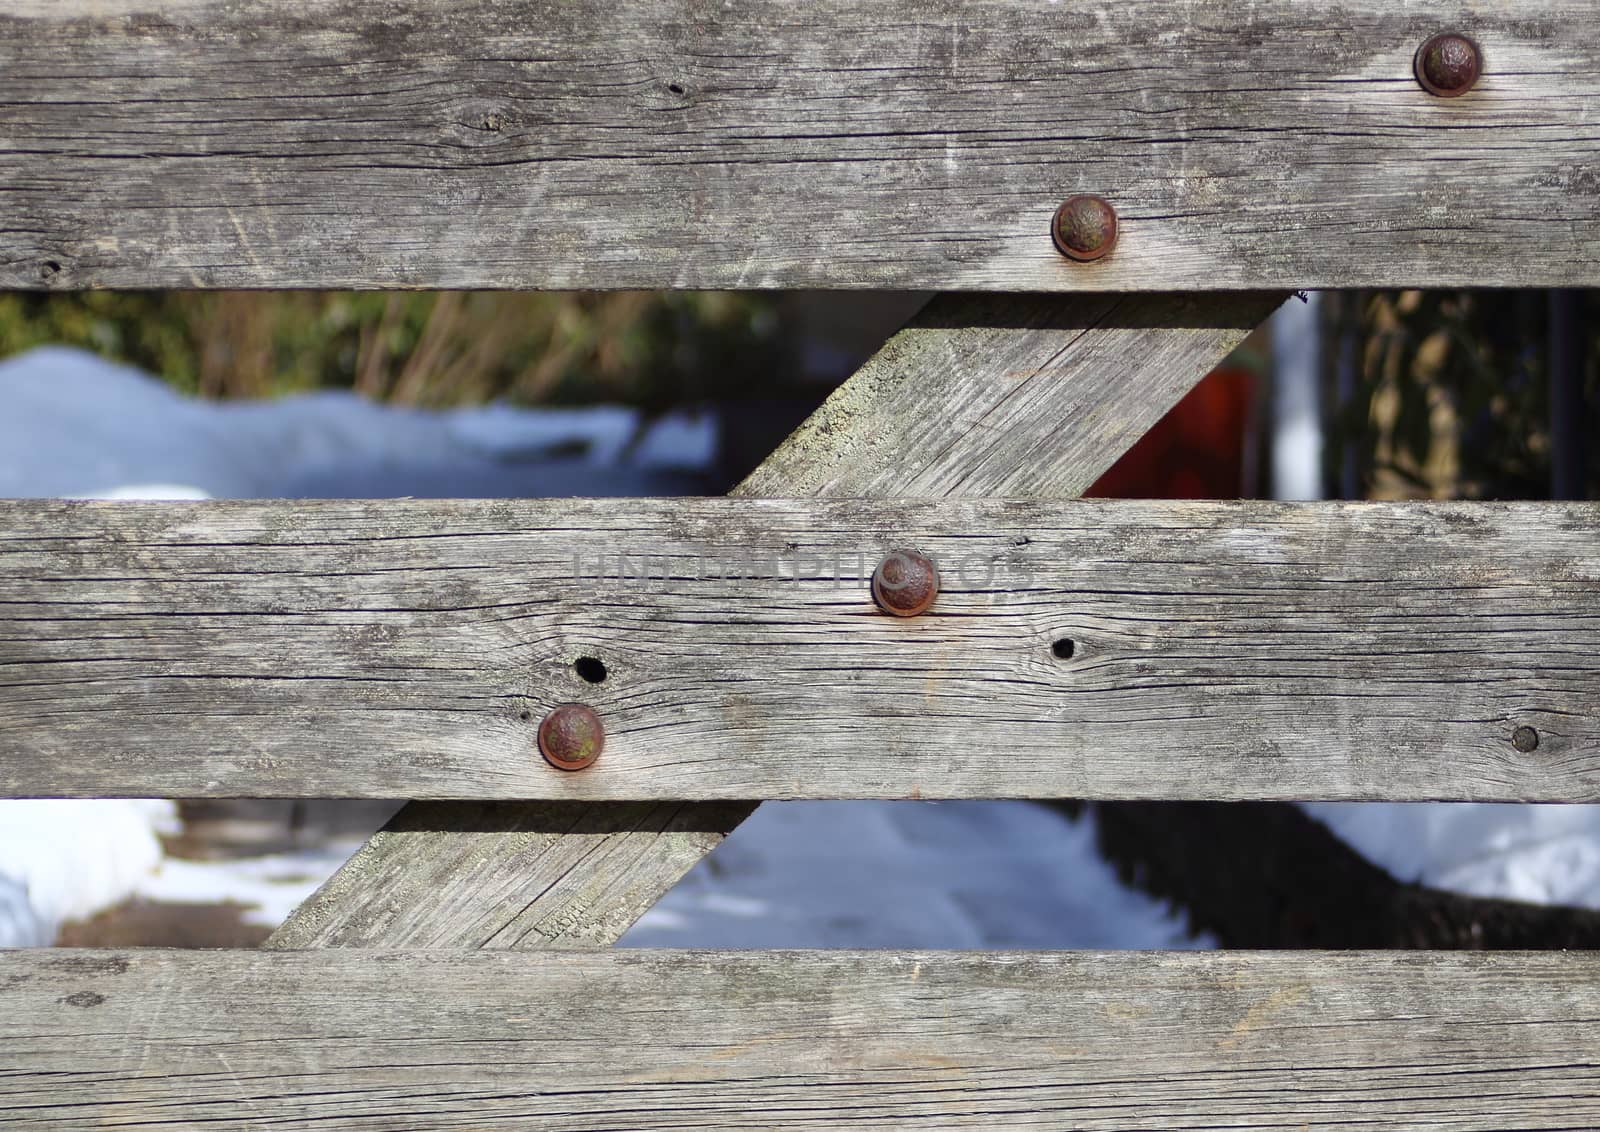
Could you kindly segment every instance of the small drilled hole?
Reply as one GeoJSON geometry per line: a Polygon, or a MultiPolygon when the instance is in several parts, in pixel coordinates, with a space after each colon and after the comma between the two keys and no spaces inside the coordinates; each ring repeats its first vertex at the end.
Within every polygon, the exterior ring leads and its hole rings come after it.
{"type": "Polygon", "coordinates": [[[576,660],[573,666],[577,675],[588,683],[595,684],[602,682],[607,678],[608,672],[606,665],[597,658],[584,656],[576,660]]]}
{"type": "Polygon", "coordinates": [[[525,710],[520,713],[521,720],[526,721],[531,720],[531,712],[525,710]]]}
{"type": "Polygon", "coordinates": [[[1075,653],[1075,642],[1069,638],[1062,638],[1055,641],[1052,646],[1052,654],[1059,659],[1070,659],[1075,653]]]}
{"type": "Polygon", "coordinates": [[[685,92],[685,88],[681,85],[677,83],[670,83],[667,88],[670,93],[676,96],[682,96],[685,92]]]}

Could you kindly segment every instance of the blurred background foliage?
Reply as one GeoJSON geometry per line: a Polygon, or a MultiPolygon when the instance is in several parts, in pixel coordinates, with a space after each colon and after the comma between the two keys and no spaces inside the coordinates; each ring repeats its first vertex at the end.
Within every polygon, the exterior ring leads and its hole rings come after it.
{"type": "MultiPolygon", "coordinates": [[[[262,397],[319,388],[348,388],[375,399],[433,408],[503,399],[518,404],[625,403],[656,413],[675,406],[741,401],[730,431],[736,441],[747,431],[754,460],[817,400],[816,382],[840,380],[922,302],[921,296],[713,293],[299,292],[0,293],[0,357],[46,342],[76,345],[161,375],[182,391],[211,398],[262,397]]],[[[1566,450],[1579,449],[1576,496],[1600,497],[1600,460],[1581,461],[1583,441],[1600,427],[1600,292],[1506,291],[1329,292],[1323,306],[1325,476],[1330,496],[1350,498],[1546,498],[1562,476],[1551,421],[1566,421],[1566,450]],[[1571,355],[1564,382],[1551,370],[1554,342],[1564,335],[1571,355]]],[[[1247,352],[1223,365],[1263,373],[1269,366],[1247,352]]]]}
{"type": "Polygon", "coordinates": [[[1547,499],[1561,477],[1552,461],[1577,449],[1575,480],[1566,497],[1600,498],[1600,461],[1580,459],[1587,440],[1600,430],[1600,292],[1462,291],[1351,292],[1329,295],[1327,349],[1330,429],[1324,457],[1333,494],[1349,497],[1547,499]],[[1552,371],[1558,338],[1572,355],[1563,375],[1552,371]],[[1568,430],[1565,448],[1552,442],[1556,426],[1568,430]]]}
{"type": "Polygon", "coordinates": [[[759,295],[720,293],[293,292],[100,292],[62,294],[0,294],[0,356],[49,342],[79,346],[158,374],[186,393],[218,398],[270,396],[316,388],[348,388],[377,399],[430,408],[503,399],[516,403],[624,402],[651,410],[723,397],[754,370],[778,367],[782,354],[773,300],[759,295]]]}

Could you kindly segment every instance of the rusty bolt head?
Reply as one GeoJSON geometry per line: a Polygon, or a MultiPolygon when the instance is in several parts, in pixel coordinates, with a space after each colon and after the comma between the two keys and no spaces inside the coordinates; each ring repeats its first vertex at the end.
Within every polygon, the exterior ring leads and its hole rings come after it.
{"type": "Polygon", "coordinates": [[[1481,56],[1477,44],[1465,36],[1453,32],[1434,36],[1422,44],[1415,57],[1414,68],[1416,79],[1427,92],[1440,97],[1451,98],[1466,94],[1475,84],[1481,74],[1481,56]]]}
{"type": "Polygon", "coordinates": [[[1538,748],[1540,740],[1538,733],[1535,728],[1528,726],[1520,726],[1513,731],[1511,743],[1518,752],[1529,753],[1538,748]]]}
{"type": "Polygon", "coordinates": [[[883,611],[898,617],[914,617],[924,612],[933,604],[939,589],[938,571],[932,560],[916,551],[902,549],[891,552],[876,569],[872,577],[871,588],[873,599],[883,611]]]}
{"type": "Polygon", "coordinates": [[[1111,252],[1116,243],[1118,232],[1117,214],[1109,202],[1099,196],[1084,194],[1070,197],[1057,209],[1052,222],[1052,237],[1058,252],[1080,263],[1098,260],[1111,252]]]}
{"type": "Polygon", "coordinates": [[[598,714],[584,704],[568,703],[559,705],[549,712],[541,722],[537,734],[538,746],[545,759],[553,766],[563,770],[574,771],[586,768],[600,756],[604,745],[604,728],[598,714]]]}

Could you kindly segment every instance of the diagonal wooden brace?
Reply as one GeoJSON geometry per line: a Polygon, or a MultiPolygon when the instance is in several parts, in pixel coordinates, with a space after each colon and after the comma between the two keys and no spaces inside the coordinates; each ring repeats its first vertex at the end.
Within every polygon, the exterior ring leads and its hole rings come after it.
{"type": "MultiPolygon", "coordinates": [[[[1080,494],[1284,299],[1279,293],[1187,296],[940,296],[844,384],[734,492],[754,496],[1075,496],[1080,494]]],[[[756,803],[539,803],[410,803],[271,937],[268,947],[410,947],[571,948],[610,945],[752,811],[756,803]]]]}

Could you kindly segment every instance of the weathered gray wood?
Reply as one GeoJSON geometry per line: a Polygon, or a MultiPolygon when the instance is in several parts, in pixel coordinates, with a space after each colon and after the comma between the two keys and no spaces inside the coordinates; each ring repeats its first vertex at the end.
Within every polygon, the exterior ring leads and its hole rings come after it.
{"type": "Polygon", "coordinates": [[[1600,94],[1600,43],[1591,0],[1261,1],[1247,5],[1146,0],[1136,4],[863,0],[613,3],[608,0],[394,0],[381,6],[302,0],[28,0],[0,15],[0,287],[834,287],[1069,291],[1381,286],[1594,285],[1600,281],[1599,141],[1589,111],[1600,94]],[[1111,258],[1089,267],[1062,260],[1047,235],[1054,208],[1077,191],[1105,194],[1122,214],[1122,240],[1111,258]],[[1482,42],[1486,72],[1475,92],[1455,100],[1427,96],[1411,76],[1414,51],[1429,34],[1455,28],[1482,42]]]}
{"type": "Polygon", "coordinates": [[[681,499],[148,504],[36,501],[0,503],[0,790],[15,795],[305,796],[652,800],[853,797],[1600,799],[1600,505],[1178,503],[1103,501],[681,499]],[[866,591],[874,565],[897,546],[915,547],[940,562],[944,581],[934,610],[908,621],[877,613],[866,591]],[[553,770],[536,755],[533,734],[550,707],[573,699],[593,705],[606,722],[606,755],[577,775],[553,770]],[[609,677],[594,685],[574,671],[579,657],[599,658],[609,677]],[[1538,730],[1536,751],[1512,745],[1518,727],[1538,730]]]}
{"type": "Polygon", "coordinates": [[[526,950],[594,948],[610,945],[752,812],[755,804],[746,802],[411,802],[372,838],[264,943],[275,948],[339,947],[480,948],[526,950]]]}
{"type": "Polygon", "coordinates": [[[1590,953],[1069,953],[609,952],[515,955],[480,952],[31,952],[0,953],[0,1126],[35,1129],[267,1127],[568,1129],[1037,1128],[1092,1130],[1230,1128],[1275,1129],[1579,1129],[1600,1125],[1600,956],[1590,953]]]}
{"type": "Polygon", "coordinates": [[[734,494],[788,497],[1074,497],[1084,492],[1287,297],[1280,292],[1183,296],[941,296],[830,397],[734,494]]]}
{"type": "MultiPolygon", "coordinates": [[[[1075,495],[1083,490],[1277,304],[1278,296],[1246,294],[1196,298],[939,296],[844,385],[738,489],[735,494],[1075,495]]],[[[275,932],[268,946],[432,946],[542,948],[583,947],[612,943],[751,811],[748,802],[665,804],[649,808],[614,803],[497,805],[412,802],[275,932]],[[572,839],[581,822],[581,850],[574,856],[572,839]]]]}

